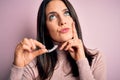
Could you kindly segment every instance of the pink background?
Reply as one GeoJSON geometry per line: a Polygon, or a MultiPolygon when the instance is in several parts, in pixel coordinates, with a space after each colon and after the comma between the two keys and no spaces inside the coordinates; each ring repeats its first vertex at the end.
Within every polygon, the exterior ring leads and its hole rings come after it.
{"type": "MultiPolygon", "coordinates": [[[[87,47],[92,48],[97,48],[103,52],[104,57],[105,55],[105,60],[107,67],[107,80],[120,80],[120,61],[119,63],[120,55],[120,30],[119,32],[120,28],[120,0],[70,0],[78,14],[79,18],[82,28],[84,41],[87,47]]],[[[39,5],[41,2],[41,0],[0,0],[0,56],[0,80],[7,80],[9,76],[11,67],[14,57],[14,50],[19,41],[25,37],[30,38],[36,38],[36,24],[37,12],[39,5]]]]}

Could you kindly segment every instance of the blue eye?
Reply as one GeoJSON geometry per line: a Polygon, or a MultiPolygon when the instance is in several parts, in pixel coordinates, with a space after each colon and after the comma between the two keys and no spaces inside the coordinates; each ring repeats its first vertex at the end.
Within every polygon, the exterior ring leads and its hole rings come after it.
{"type": "Polygon", "coordinates": [[[65,11],[64,15],[66,16],[70,16],[70,15],[69,11],[65,11]]]}
{"type": "Polygon", "coordinates": [[[52,20],[56,18],[56,16],[54,15],[50,15],[49,18],[49,20],[52,20]]]}

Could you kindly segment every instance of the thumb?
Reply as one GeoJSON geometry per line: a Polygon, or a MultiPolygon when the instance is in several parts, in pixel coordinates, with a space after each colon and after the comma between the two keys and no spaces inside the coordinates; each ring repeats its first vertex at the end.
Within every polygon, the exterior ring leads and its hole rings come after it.
{"type": "Polygon", "coordinates": [[[40,49],[38,50],[37,50],[33,52],[32,53],[34,57],[36,57],[43,54],[47,52],[47,49],[40,49]]]}

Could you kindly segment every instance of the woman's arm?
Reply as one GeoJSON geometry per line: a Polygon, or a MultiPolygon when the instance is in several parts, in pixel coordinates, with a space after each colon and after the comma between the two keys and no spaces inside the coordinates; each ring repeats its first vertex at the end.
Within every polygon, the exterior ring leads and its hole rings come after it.
{"type": "Polygon", "coordinates": [[[104,61],[101,53],[97,53],[94,57],[92,61],[92,64],[90,68],[87,58],[81,59],[76,62],[78,66],[80,77],[79,75],[80,80],[106,80],[106,73],[104,61]]]}
{"type": "Polygon", "coordinates": [[[69,52],[71,56],[77,63],[79,69],[80,79],[81,80],[105,80],[105,76],[104,78],[105,72],[103,60],[101,54],[97,51],[98,52],[93,52],[93,54],[97,53],[96,54],[93,59],[92,66],[93,67],[90,67],[87,59],[85,55],[84,46],[82,40],[78,38],[78,36],[75,28],[75,24],[73,22],[73,38],[65,42],[61,45],[60,50],[62,50],[69,51],[69,52]]]}
{"type": "Polygon", "coordinates": [[[15,50],[14,60],[13,64],[14,64],[12,68],[10,76],[10,80],[33,80],[32,76],[29,75],[33,74],[34,68],[28,65],[32,63],[36,57],[43,54],[47,52],[47,50],[44,45],[36,40],[24,38],[17,46],[15,50]],[[38,47],[41,49],[36,50],[36,47],[38,47]]]}
{"type": "Polygon", "coordinates": [[[22,80],[22,79],[24,72],[25,67],[20,67],[13,65],[11,69],[10,77],[9,80],[22,80]]]}
{"type": "Polygon", "coordinates": [[[36,60],[34,60],[26,66],[24,67],[20,67],[13,65],[11,70],[10,79],[11,80],[36,80],[36,79],[38,76],[38,72],[36,64],[36,60]]]}

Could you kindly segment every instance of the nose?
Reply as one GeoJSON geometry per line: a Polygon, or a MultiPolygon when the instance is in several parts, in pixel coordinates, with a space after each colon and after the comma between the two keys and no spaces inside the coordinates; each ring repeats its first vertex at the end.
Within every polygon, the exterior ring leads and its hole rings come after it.
{"type": "Polygon", "coordinates": [[[66,18],[63,16],[59,16],[59,25],[62,26],[66,24],[66,18]]]}

